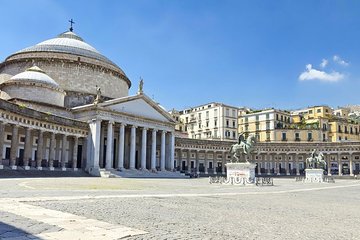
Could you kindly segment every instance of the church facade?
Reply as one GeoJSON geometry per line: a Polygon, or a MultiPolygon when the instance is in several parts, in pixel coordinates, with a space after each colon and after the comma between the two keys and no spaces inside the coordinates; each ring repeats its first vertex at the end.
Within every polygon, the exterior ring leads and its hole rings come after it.
{"type": "Polygon", "coordinates": [[[96,176],[100,176],[100,169],[135,170],[149,170],[153,172],[173,170],[175,137],[175,124],[171,116],[160,106],[144,94],[142,83],[137,94],[133,96],[127,96],[132,83],[120,68],[77,35],[72,30],[19,51],[6,58],[0,65],[0,151],[2,155],[0,168],[21,169],[77,170],[81,168],[96,176]]]}

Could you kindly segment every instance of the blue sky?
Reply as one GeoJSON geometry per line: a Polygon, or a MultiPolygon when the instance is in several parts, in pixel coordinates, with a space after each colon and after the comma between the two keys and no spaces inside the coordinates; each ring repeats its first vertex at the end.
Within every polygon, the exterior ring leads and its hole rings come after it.
{"type": "Polygon", "coordinates": [[[144,79],[144,92],[168,109],[174,108],[181,109],[214,101],[236,106],[245,106],[253,108],[273,107],[283,109],[293,109],[316,105],[325,104],[335,107],[350,104],[359,104],[360,70],[360,13],[360,1],[299,1],[181,0],[171,0],[73,1],[34,0],[30,1],[14,0],[10,1],[0,0],[0,20],[2,24],[0,39],[0,60],[4,59],[13,52],[53,37],[68,29],[68,19],[73,18],[75,22],[74,31],[102,53],[121,67],[134,84],[129,93],[135,94],[140,76],[144,79]]]}

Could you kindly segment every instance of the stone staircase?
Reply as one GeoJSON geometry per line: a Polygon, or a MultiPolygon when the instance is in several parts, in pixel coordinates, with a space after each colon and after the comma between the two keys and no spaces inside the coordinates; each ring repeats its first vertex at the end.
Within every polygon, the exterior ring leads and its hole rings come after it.
{"type": "Polygon", "coordinates": [[[112,177],[129,178],[163,178],[182,179],[186,179],[190,177],[182,173],[178,172],[164,171],[160,171],[154,172],[147,170],[134,170],[124,169],[121,171],[117,171],[119,170],[112,169],[112,170],[107,171],[111,173],[112,177]]]}

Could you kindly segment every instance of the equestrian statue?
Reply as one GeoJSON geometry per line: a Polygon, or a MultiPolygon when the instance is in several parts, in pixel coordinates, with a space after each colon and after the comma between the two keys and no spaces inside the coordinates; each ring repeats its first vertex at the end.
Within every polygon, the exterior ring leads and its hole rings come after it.
{"type": "Polygon", "coordinates": [[[320,151],[317,155],[316,153],[317,151],[318,150],[314,149],[311,154],[311,156],[306,159],[307,168],[311,169],[316,168],[325,168],[327,164],[325,160],[324,159],[324,154],[321,152],[320,151]]]}
{"type": "Polygon", "coordinates": [[[255,136],[253,135],[249,135],[247,139],[245,141],[245,137],[243,133],[240,133],[239,137],[238,138],[238,143],[235,144],[231,146],[230,150],[231,158],[231,162],[235,162],[239,163],[240,162],[244,162],[248,163],[249,162],[246,157],[243,157],[243,160],[241,157],[243,154],[247,156],[248,155],[252,152],[253,149],[252,148],[255,142],[255,136]]]}

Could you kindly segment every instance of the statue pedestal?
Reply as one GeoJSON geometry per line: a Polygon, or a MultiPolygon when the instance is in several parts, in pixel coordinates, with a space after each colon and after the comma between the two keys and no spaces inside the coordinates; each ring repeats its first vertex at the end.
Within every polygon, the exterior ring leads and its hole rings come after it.
{"type": "Polygon", "coordinates": [[[305,169],[305,182],[311,182],[309,183],[315,182],[319,182],[319,183],[323,182],[324,173],[323,175],[324,170],[322,169],[305,169]]]}
{"type": "Polygon", "coordinates": [[[256,164],[250,163],[228,163],[226,164],[227,172],[227,177],[228,181],[232,182],[232,184],[239,185],[246,185],[251,184],[252,186],[255,182],[255,170],[256,164]]]}

